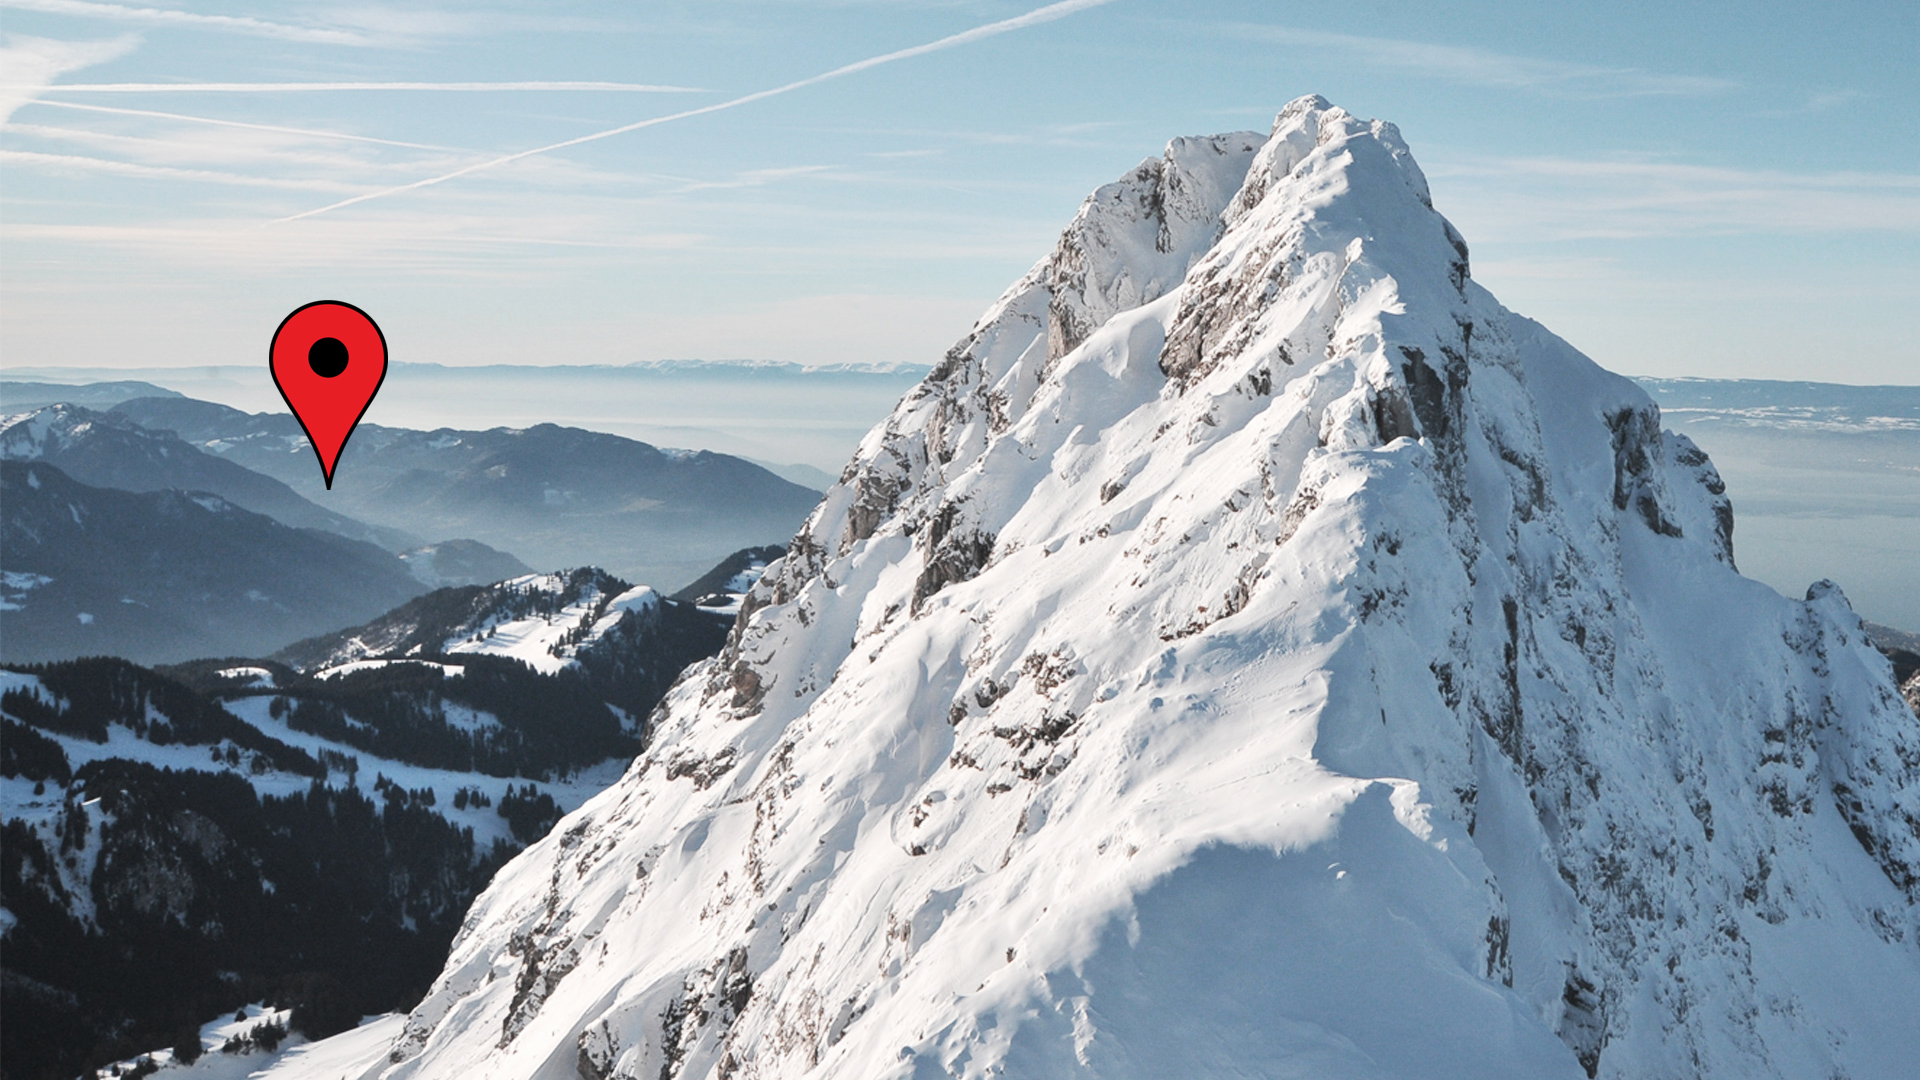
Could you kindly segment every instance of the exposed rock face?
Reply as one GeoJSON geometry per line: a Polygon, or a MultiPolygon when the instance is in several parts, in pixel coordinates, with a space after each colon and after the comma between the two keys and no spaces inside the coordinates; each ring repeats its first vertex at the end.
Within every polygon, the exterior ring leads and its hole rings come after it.
{"type": "Polygon", "coordinates": [[[1195,259],[1205,253],[1222,232],[1220,205],[1233,195],[1249,161],[1265,141],[1255,132],[1243,132],[1204,138],[1174,139],[1160,159],[1148,159],[1124,179],[1097,189],[1062,236],[1054,252],[1035,272],[1048,288],[1047,360],[1064,357],[1114,315],[1155,299],[1179,285],[1195,259]]]}
{"type": "Polygon", "coordinates": [[[1824,584],[1796,603],[1736,574],[1725,491],[1703,453],[1662,429],[1646,395],[1485,293],[1396,130],[1307,97],[1286,107],[1270,136],[1184,140],[1089,200],[1052,255],[1011,288],[878,429],[746,601],[724,655],[689,671],[653,716],[651,745],[622,779],[504,871],[476,905],[440,979],[390,1052],[387,1077],[1138,1077],[1246,1075],[1353,1077],[1897,1077],[1920,1059],[1920,732],[1840,591],[1824,584]]]}

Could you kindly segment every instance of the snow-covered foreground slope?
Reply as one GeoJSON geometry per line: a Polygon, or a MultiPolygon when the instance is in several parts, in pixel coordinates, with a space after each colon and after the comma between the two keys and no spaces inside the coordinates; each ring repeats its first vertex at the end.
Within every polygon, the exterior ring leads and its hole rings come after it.
{"type": "Polygon", "coordinates": [[[1471,282],[1466,244],[1436,211],[1399,133],[1307,97],[1286,107],[1272,133],[1183,140],[1089,199],[1052,254],[1009,290],[879,429],[748,599],[726,654],[688,672],[655,715],[652,743],[624,777],[504,870],[473,908],[440,979],[389,1049],[385,1077],[1617,1077],[1901,1077],[1920,1060],[1920,732],[1837,589],[1794,603],[1734,571],[1729,508],[1705,455],[1662,428],[1652,401],[1471,282]]]}

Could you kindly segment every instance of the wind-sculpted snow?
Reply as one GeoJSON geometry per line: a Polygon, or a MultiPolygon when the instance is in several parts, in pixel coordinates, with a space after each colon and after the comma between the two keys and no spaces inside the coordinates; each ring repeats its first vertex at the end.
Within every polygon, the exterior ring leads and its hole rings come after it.
{"type": "Polygon", "coordinates": [[[440,979],[389,1051],[387,1077],[1580,1077],[1896,1077],[1920,1060],[1920,733],[1841,594],[1826,584],[1794,602],[1736,574],[1724,490],[1704,454],[1661,428],[1653,402],[1472,283],[1465,242],[1434,209],[1399,134],[1309,97],[1286,106],[1271,137],[1185,140],[1088,201],[1054,253],[1008,291],[878,429],[746,601],[725,654],[688,672],[653,716],[651,744],[622,779],[503,871],[473,909],[440,979]]]}

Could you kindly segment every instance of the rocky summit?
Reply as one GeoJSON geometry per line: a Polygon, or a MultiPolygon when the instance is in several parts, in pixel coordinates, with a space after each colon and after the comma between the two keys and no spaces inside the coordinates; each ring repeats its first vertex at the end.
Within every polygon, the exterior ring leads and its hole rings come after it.
{"type": "Polygon", "coordinates": [[[687,671],[653,716],[648,746],[621,779],[504,869],[474,905],[431,992],[366,1064],[370,1075],[400,1078],[1461,1077],[1910,1077],[1920,1033],[1920,731],[1843,595],[1824,583],[1794,601],[1737,573],[1734,517],[1714,467],[1638,389],[1485,292],[1398,130],[1309,97],[1288,104],[1270,132],[1183,139],[1088,199],[1051,254],[1013,285],[879,427],[745,600],[725,652],[687,671]]]}

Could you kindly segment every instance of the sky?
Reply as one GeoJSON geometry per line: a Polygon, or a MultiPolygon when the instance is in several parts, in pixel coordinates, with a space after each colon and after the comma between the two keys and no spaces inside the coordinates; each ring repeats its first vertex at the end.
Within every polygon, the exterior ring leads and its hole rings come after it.
{"type": "Polygon", "coordinates": [[[1469,240],[1477,280],[1611,368],[1634,375],[1920,383],[1920,63],[1920,4],[1420,2],[1365,0],[1340,4],[840,0],[749,2],[399,4],[0,0],[0,356],[17,368],[264,364],[270,335],[289,310],[315,299],[349,300],[378,318],[396,360],[450,364],[616,364],[666,358],[933,363],[1000,292],[1045,253],[1084,197],[1181,135],[1268,128],[1281,104],[1307,92],[1401,127],[1445,212],[1469,240]]]}

